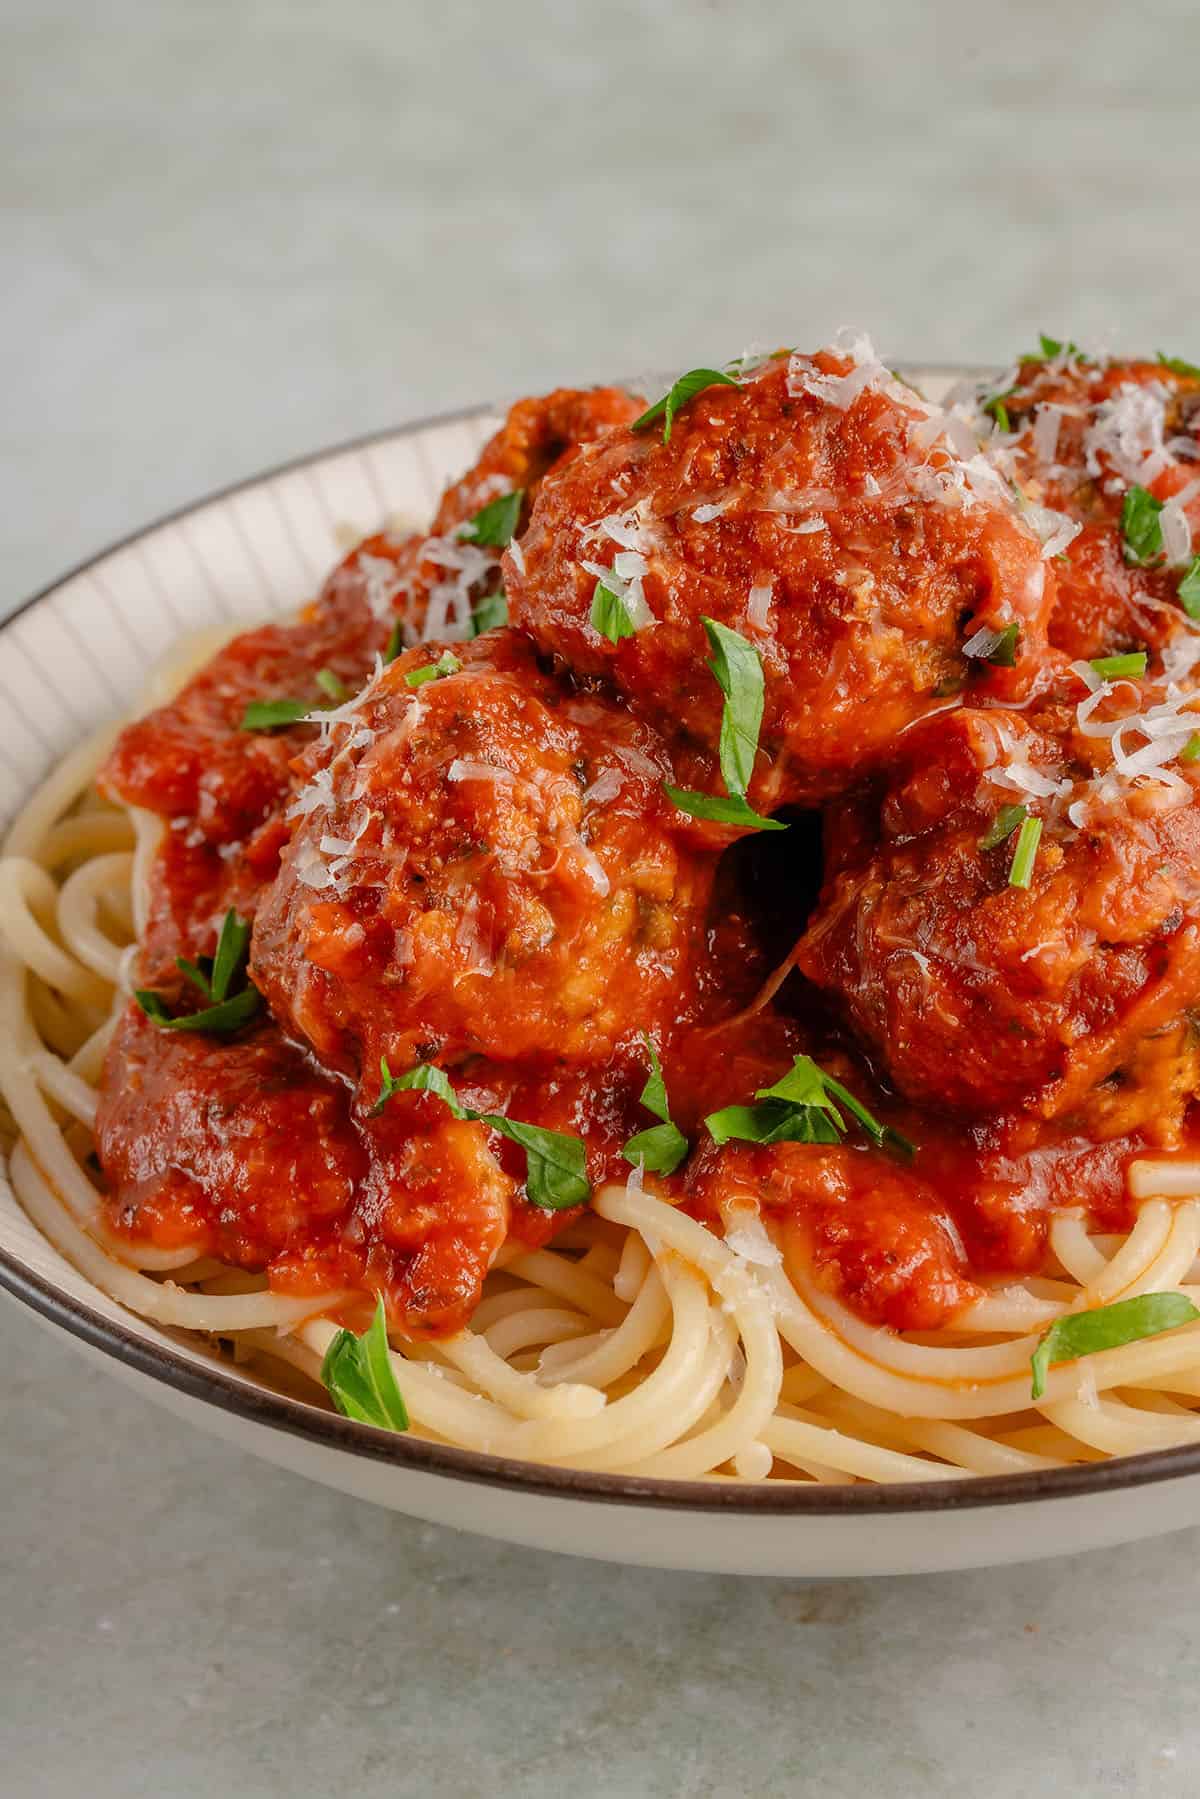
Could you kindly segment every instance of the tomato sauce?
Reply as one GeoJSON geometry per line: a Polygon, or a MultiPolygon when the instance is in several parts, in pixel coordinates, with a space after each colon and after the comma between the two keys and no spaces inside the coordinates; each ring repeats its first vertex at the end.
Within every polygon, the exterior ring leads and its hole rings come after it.
{"type": "MultiPolygon", "coordinates": [[[[875,1324],[926,1332],[948,1323],[995,1278],[1041,1270],[1055,1212],[1077,1206],[1101,1229],[1128,1229],[1130,1158],[1200,1150],[1192,1114],[1200,1062],[1190,1011],[1200,987],[1200,813],[1183,763],[1171,805],[1115,793],[1112,739],[1080,728],[1070,659],[1178,643],[1177,577],[1126,561],[1112,466],[1081,429],[1063,425],[1052,471],[1033,444],[1038,405],[1083,403],[1100,425],[1131,384],[1164,382],[1175,432],[1192,429],[1195,383],[1144,364],[1088,373],[1021,365],[1008,424],[1030,500],[1063,507],[1081,527],[1066,562],[1047,558],[1003,487],[962,494],[978,476],[932,439],[912,447],[924,413],[885,380],[830,403],[855,366],[827,353],[700,396],[676,418],[671,440],[629,429],[642,403],[614,389],[521,402],[420,538],[376,535],[350,554],[296,621],[247,632],[217,654],[173,700],[125,730],[101,778],[106,791],[162,821],[138,976],[176,1016],[201,1004],[175,959],[212,957],[228,909],[254,924],[247,973],[262,1001],[246,1026],[223,1036],[162,1028],[131,1003],[108,1050],[96,1136],[114,1230],[265,1274],[279,1292],[342,1295],[350,1319],[382,1291],[397,1329],[432,1337],[462,1328],[503,1245],[543,1244],[579,1213],[533,1203],[530,1151],[476,1112],[578,1142],[590,1183],[629,1176],[623,1145],[658,1119],[641,1101],[653,1041],[689,1157],[654,1188],[718,1229],[723,1205],[744,1196],[801,1229],[814,1279],[875,1324]],[[666,784],[721,794],[722,707],[703,619],[720,619],[759,650],[766,700],[749,799],[790,826],[776,835],[692,818],[666,798],[666,784]],[[777,1082],[807,1054],[900,1136],[877,1148],[852,1121],[840,1142],[715,1143],[703,1120],[777,1082]],[[1001,803],[1053,794],[1027,888],[1010,882],[1013,840],[988,838],[1001,803]],[[590,622],[597,574],[639,590],[658,624],[610,639],[590,622]],[[473,541],[471,519],[517,489],[518,549],[473,541]],[[472,636],[474,609],[504,578],[517,627],[472,636]],[[301,701],[318,715],[246,730],[247,706],[301,701]],[[1016,626],[1012,664],[981,661],[970,640],[1016,626]],[[453,1098],[392,1085],[418,1062],[444,1074],[453,1098]],[[1104,803],[1068,822],[1068,793],[1104,803]]],[[[1160,498],[1184,491],[1178,467],[1153,476],[1160,498]]],[[[1152,669],[1138,703],[1163,703],[1165,676],[1152,669]]],[[[1089,714],[1101,724],[1120,707],[1115,688],[1089,714]]]]}

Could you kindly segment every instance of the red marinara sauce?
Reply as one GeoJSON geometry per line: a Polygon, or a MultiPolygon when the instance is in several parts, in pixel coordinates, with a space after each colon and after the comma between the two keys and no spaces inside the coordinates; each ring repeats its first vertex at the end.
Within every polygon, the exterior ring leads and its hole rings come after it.
{"type": "MultiPolygon", "coordinates": [[[[1019,766],[1026,784],[1112,782],[1112,753],[1076,729],[1067,657],[1081,646],[1126,647],[1149,600],[1160,621],[1173,586],[1158,568],[1132,581],[1118,569],[1113,474],[1043,492],[1085,522],[1069,567],[1050,566],[1009,493],[923,431],[921,405],[850,358],[825,353],[705,391],[676,419],[671,440],[629,429],[640,405],[614,389],[521,402],[421,537],[374,536],[347,556],[299,619],[246,633],[217,654],[169,704],[126,729],[103,775],[104,789],[162,820],[139,976],[177,1014],[199,1004],[174,959],[211,956],[227,909],[255,923],[249,973],[263,999],[253,1020],[227,1037],[162,1029],[131,1004],[108,1050],[96,1136],[113,1226],[131,1242],[190,1249],[266,1275],[280,1292],[347,1295],[350,1318],[381,1291],[397,1329],[432,1337],[462,1328],[503,1245],[538,1246],[579,1214],[532,1204],[527,1149],[431,1092],[386,1091],[385,1078],[431,1062],[450,1080],[457,1105],[577,1140],[591,1183],[628,1176],[623,1145],[656,1121],[640,1100],[653,1039],[691,1156],[655,1189],[719,1229],[723,1205],[747,1195],[805,1242],[809,1275],[878,1325],[928,1332],[955,1318],[991,1277],[1043,1268],[1054,1213],[1072,1205],[1113,1230],[1130,1224],[1125,1168],[1138,1152],[1195,1148],[1191,959],[1200,924],[1191,787],[1173,811],[1105,802],[1074,835],[1057,819],[1027,890],[1009,882],[1007,838],[990,841],[996,771],[1019,766]],[[737,630],[759,655],[766,700],[749,798],[763,809],[788,804],[789,832],[738,842],[672,808],[665,785],[716,786],[722,707],[703,619],[737,630]],[[841,1143],[714,1143],[703,1119],[776,1083],[806,1053],[917,1148],[909,1160],[852,1132],[841,1143]],[[608,638],[590,618],[598,569],[649,606],[657,625],[608,638]],[[243,729],[247,705],[283,699],[339,709],[337,719],[243,729]],[[504,572],[518,626],[462,642],[504,572]],[[510,496],[518,546],[473,540],[471,518],[510,496]],[[970,640],[1018,628],[1011,667],[982,661],[970,640]],[[1118,934],[1101,898],[1100,874],[1120,898],[1118,934]],[[413,645],[436,622],[455,641],[413,645]],[[762,989],[784,959],[791,978],[762,989]]],[[[1019,455],[1031,455],[1035,406],[1079,397],[1024,368],[1013,406],[1019,455]]],[[[1172,429],[1194,428],[1191,382],[1169,391],[1172,429]]],[[[1148,373],[1085,393],[1094,414],[1148,373]]],[[[1131,684],[1140,703],[1161,703],[1166,674],[1131,684]]],[[[1164,471],[1154,493],[1181,492],[1179,470],[1164,471]]],[[[1066,433],[1061,456],[1089,454],[1066,433]]],[[[1145,642],[1174,642],[1173,621],[1145,642]]]]}

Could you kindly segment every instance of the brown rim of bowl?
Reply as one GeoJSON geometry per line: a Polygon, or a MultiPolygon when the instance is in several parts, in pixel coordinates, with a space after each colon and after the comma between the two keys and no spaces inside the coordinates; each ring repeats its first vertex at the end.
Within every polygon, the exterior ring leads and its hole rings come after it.
{"type": "MultiPolygon", "coordinates": [[[[0,1288],[52,1325],[146,1377],[249,1422],[337,1450],[423,1474],[565,1500],[717,1514],[839,1516],[963,1510],[1100,1494],[1200,1473],[1200,1443],[1050,1470],[887,1485],[809,1486],[736,1485],[605,1474],[508,1459],[377,1430],[264,1387],[251,1389],[216,1363],[200,1368],[166,1345],[151,1342],[84,1305],[0,1247],[0,1288]]],[[[99,550],[21,603],[0,624],[0,641],[12,622],[57,592],[64,584],[156,530],[233,495],[298,468],[380,442],[502,411],[503,405],[481,404],[366,433],[238,480],[175,509],[99,550]]],[[[941,364],[940,371],[968,376],[989,371],[941,364]]],[[[921,369],[940,370],[937,363],[920,363],[921,369]]]]}

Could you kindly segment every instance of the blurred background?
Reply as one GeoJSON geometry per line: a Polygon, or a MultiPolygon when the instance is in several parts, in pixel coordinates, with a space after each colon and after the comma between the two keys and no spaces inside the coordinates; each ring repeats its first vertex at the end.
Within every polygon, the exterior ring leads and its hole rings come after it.
{"type": "MultiPolygon", "coordinates": [[[[575,4],[265,0],[0,0],[0,185],[4,201],[0,429],[6,542],[0,612],[106,542],[209,489],[334,440],[482,398],[729,358],[750,342],[816,344],[843,323],[866,326],[889,359],[1004,362],[1040,329],[1084,343],[1200,357],[1196,1],[984,5],[854,0],[823,8],[748,0],[624,0],[575,4]]],[[[1184,1794],[1198,1787],[1196,1536],[1036,1568],[874,1584],[753,1583],[610,1569],[506,1549],[370,1511],[208,1443],[123,1392],[7,1305],[0,1307],[0,1434],[5,1520],[0,1539],[0,1787],[25,1795],[405,1794],[828,1795],[1184,1794]]]]}

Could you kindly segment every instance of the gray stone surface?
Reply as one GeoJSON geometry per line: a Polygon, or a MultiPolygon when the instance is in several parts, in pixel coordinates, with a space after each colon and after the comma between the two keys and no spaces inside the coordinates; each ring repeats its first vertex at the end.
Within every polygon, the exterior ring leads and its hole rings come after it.
{"type": "MultiPolygon", "coordinates": [[[[107,540],[201,491],[305,448],[421,412],[569,378],[712,360],[753,341],[808,341],[860,321],[893,356],[1000,360],[1041,326],[1080,338],[1200,353],[1196,77],[1200,22],[1191,0],[1149,4],[776,6],[708,0],[539,6],[237,0],[82,3],[6,0],[0,74],[0,183],[4,192],[0,436],[5,545],[0,610],[107,540]]],[[[3,1526],[0,1536],[0,1790],[19,1796],[393,1795],[841,1795],[1184,1794],[1198,1786],[1196,1535],[1026,1570],[824,1587],[615,1570],[505,1549],[372,1512],[194,1436],[80,1364],[6,1305],[0,1312],[3,1526]]]]}

